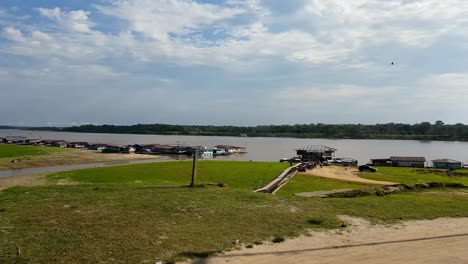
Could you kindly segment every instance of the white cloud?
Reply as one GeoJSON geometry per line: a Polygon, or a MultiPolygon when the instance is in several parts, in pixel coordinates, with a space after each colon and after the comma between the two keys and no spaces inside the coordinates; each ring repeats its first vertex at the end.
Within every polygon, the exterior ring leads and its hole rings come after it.
{"type": "Polygon", "coordinates": [[[37,40],[48,41],[52,40],[52,38],[49,34],[39,31],[36,30],[31,33],[31,38],[37,40]]]}
{"type": "Polygon", "coordinates": [[[189,0],[163,0],[159,1],[137,0],[132,1],[112,1],[113,6],[98,6],[97,8],[102,12],[108,15],[114,16],[129,22],[131,30],[161,41],[166,41],[170,38],[169,34],[175,34],[182,35],[200,31],[203,28],[209,26],[215,26],[223,21],[231,19],[246,12],[246,10],[234,7],[224,7],[217,5],[200,3],[189,0]]]}
{"type": "Polygon", "coordinates": [[[76,10],[68,12],[64,12],[59,8],[57,7],[53,9],[42,8],[38,8],[38,10],[41,15],[53,20],[57,21],[60,25],[69,30],[84,33],[89,33],[93,30],[90,29],[95,25],[89,19],[90,12],[81,10],[76,10]]]}
{"type": "Polygon", "coordinates": [[[447,73],[443,74],[431,75],[427,77],[420,82],[420,86],[419,93],[418,97],[429,103],[429,102],[441,105],[462,106],[468,110],[468,107],[464,100],[458,100],[461,98],[468,98],[468,73],[447,73]]]}
{"type": "Polygon", "coordinates": [[[299,21],[311,24],[322,36],[336,42],[345,43],[361,46],[371,43],[398,42],[405,45],[425,47],[431,44],[445,34],[457,34],[461,32],[468,33],[467,27],[468,17],[468,2],[457,0],[440,1],[436,0],[421,0],[415,1],[393,0],[384,1],[374,0],[357,0],[351,1],[331,0],[327,1],[309,0],[307,6],[297,14],[299,21]]]}
{"type": "Polygon", "coordinates": [[[317,87],[315,86],[303,88],[288,88],[272,95],[279,100],[283,100],[287,104],[297,104],[304,100],[311,102],[338,101],[339,100],[354,100],[361,101],[362,99],[369,100],[373,100],[379,97],[400,93],[401,88],[397,87],[371,87],[354,85],[344,84],[336,85],[330,87],[317,87]]]}
{"type": "Polygon", "coordinates": [[[25,39],[21,31],[15,28],[11,27],[7,27],[3,29],[3,36],[7,39],[12,41],[21,42],[25,42],[25,39]]]}
{"type": "MultiPolygon", "coordinates": [[[[310,113],[320,113],[327,122],[333,122],[337,112],[345,112],[354,118],[362,116],[371,120],[379,120],[382,114],[419,122],[419,117],[434,113],[431,107],[453,111],[468,111],[459,98],[468,96],[468,74],[461,73],[468,65],[463,47],[468,41],[468,2],[459,0],[436,1],[432,0],[387,0],[321,1],[307,0],[293,1],[297,7],[282,11],[291,1],[232,0],[216,3],[204,3],[200,0],[107,0],[98,5],[74,11],[65,5],[53,9],[40,8],[31,14],[49,19],[51,23],[38,23],[34,20],[5,18],[0,21],[2,38],[10,40],[0,42],[0,52],[14,58],[0,65],[21,64],[28,67],[0,70],[1,80],[13,95],[16,90],[27,93],[40,89],[37,95],[45,101],[41,94],[68,95],[68,88],[71,94],[85,98],[85,93],[100,87],[93,104],[104,101],[111,96],[115,100],[128,97],[127,110],[140,109],[138,115],[127,114],[128,119],[148,113],[148,120],[152,119],[151,104],[165,97],[179,97],[182,106],[178,111],[180,115],[171,116],[172,107],[160,103],[159,112],[167,114],[169,121],[172,117],[189,118],[208,110],[194,111],[190,103],[195,94],[200,94],[197,109],[202,109],[207,100],[232,106],[232,109],[221,110],[217,123],[222,123],[224,117],[234,120],[243,115],[250,119],[242,122],[292,122],[310,119],[310,113]],[[272,113],[282,112],[282,119],[278,119],[272,113]],[[388,65],[394,58],[398,58],[394,66],[388,65]],[[137,103],[143,98],[144,105],[137,103]]],[[[76,107],[83,109],[96,108],[91,102],[76,107]]],[[[101,114],[101,119],[112,118],[113,113],[107,112],[101,114]]]]}
{"type": "Polygon", "coordinates": [[[42,8],[38,8],[39,13],[43,16],[47,17],[51,19],[60,20],[62,17],[62,13],[60,9],[60,8],[57,7],[53,9],[42,8]]]}
{"type": "Polygon", "coordinates": [[[191,0],[154,1],[138,0],[136,1],[113,1],[113,6],[98,6],[99,10],[105,14],[117,17],[128,22],[130,31],[137,32],[155,40],[141,40],[146,43],[142,45],[136,44],[140,48],[133,47],[137,57],[146,61],[151,61],[153,57],[163,57],[184,64],[199,64],[214,65],[230,69],[245,70],[269,57],[277,57],[286,60],[310,63],[325,63],[338,60],[349,51],[340,47],[336,48],[317,42],[314,36],[309,33],[292,29],[274,34],[262,21],[271,14],[257,0],[249,1],[228,1],[225,6],[209,4],[202,4],[191,0]],[[216,36],[210,37],[203,36],[203,32],[214,33],[223,33],[227,36],[220,39],[216,36]],[[250,17],[242,22],[234,21],[240,15],[250,17]]]}

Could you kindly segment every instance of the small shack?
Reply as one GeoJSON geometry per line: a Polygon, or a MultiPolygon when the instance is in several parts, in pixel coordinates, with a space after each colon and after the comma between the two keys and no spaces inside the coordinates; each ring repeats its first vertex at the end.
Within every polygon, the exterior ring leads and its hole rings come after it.
{"type": "Polygon", "coordinates": [[[316,161],[323,161],[333,159],[334,155],[334,153],[338,150],[333,148],[321,145],[310,145],[310,146],[296,150],[297,155],[302,158],[301,159],[301,160],[316,161]]]}
{"type": "Polygon", "coordinates": [[[451,159],[438,159],[436,160],[432,160],[434,169],[435,168],[442,169],[461,169],[463,168],[463,164],[462,162],[451,159]]]}
{"type": "Polygon", "coordinates": [[[371,159],[371,165],[374,166],[387,166],[391,167],[392,166],[392,162],[388,158],[386,159],[371,159]]]}
{"type": "Polygon", "coordinates": [[[119,145],[111,144],[107,144],[102,151],[104,153],[120,153],[124,147],[119,145]]]}
{"type": "Polygon", "coordinates": [[[41,143],[42,144],[46,146],[57,147],[65,147],[67,146],[67,142],[64,140],[42,140],[41,143]]]}
{"type": "Polygon", "coordinates": [[[394,156],[390,157],[390,159],[391,162],[393,167],[411,167],[424,168],[426,160],[425,157],[405,157],[394,156]]]}
{"type": "Polygon", "coordinates": [[[8,136],[2,140],[4,143],[13,144],[25,144],[27,141],[27,137],[21,136],[8,136]]]}
{"type": "Polygon", "coordinates": [[[86,148],[90,145],[86,142],[71,142],[67,144],[67,147],[70,148],[86,148]]]}

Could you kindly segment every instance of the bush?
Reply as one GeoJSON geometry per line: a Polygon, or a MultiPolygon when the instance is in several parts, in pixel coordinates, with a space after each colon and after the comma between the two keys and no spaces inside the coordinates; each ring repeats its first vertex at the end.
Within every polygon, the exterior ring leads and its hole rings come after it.
{"type": "Polygon", "coordinates": [[[271,241],[274,243],[279,243],[284,242],[285,238],[281,236],[277,236],[271,241]]]}
{"type": "Polygon", "coordinates": [[[320,226],[324,224],[325,220],[324,222],[324,219],[318,218],[312,218],[306,221],[308,222],[308,223],[312,225],[320,226]]]}

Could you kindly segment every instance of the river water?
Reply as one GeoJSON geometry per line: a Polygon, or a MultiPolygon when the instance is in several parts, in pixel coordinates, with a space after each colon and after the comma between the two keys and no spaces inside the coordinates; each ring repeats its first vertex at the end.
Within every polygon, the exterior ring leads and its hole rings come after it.
{"type": "Polygon", "coordinates": [[[366,163],[372,158],[387,158],[391,156],[424,156],[429,161],[434,159],[449,158],[468,163],[468,142],[427,141],[405,140],[363,140],[341,139],[313,139],[245,137],[189,136],[147,135],[123,134],[74,133],[64,132],[31,131],[13,130],[0,130],[0,137],[11,136],[26,136],[31,138],[54,139],[61,139],[69,141],[84,141],[92,143],[127,144],[178,144],[200,145],[210,147],[219,144],[226,144],[246,147],[249,153],[220,157],[222,159],[264,161],[277,161],[281,158],[295,156],[295,149],[315,144],[337,148],[336,157],[356,158],[362,164],[366,163]]]}

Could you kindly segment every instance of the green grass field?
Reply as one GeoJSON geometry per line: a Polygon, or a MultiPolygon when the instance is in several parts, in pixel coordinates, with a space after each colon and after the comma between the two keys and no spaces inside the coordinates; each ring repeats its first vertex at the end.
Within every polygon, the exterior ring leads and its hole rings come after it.
{"type": "Polygon", "coordinates": [[[310,192],[321,191],[329,191],[339,189],[362,189],[371,187],[365,184],[356,183],[322,178],[318,177],[297,174],[286,185],[277,192],[278,195],[293,195],[296,193],[310,192]]]}
{"type": "Polygon", "coordinates": [[[361,173],[360,176],[361,177],[374,180],[378,180],[396,182],[408,184],[431,182],[459,183],[464,183],[462,184],[468,185],[468,177],[458,176],[448,176],[431,173],[428,169],[423,169],[429,173],[422,173],[417,171],[422,169],[412,168],[383,167],[378,167],[378,172],[374,174],[365,173],[361,173]]]}
{"type": "Polygon", "coordinates": [[[67,150],[62,148],[57,148],[38,146],[12,145],[14,144],[0,144],[0,158],[19,158],[27,156],[32,156],[45,155],[53,153],[62,152],[67,150]]]}
{"type": "Polygon", "coordinates": [[[237,239],[247,245],[262,241],[270,241],[275,237],[292,237],[304,233],[307,228],[338,228],[341,224],[334,216],[343,214],[390,222],[405,219],[430,219],[445,216],[468,216],[468,194],[461,195],[454,192],[397,194],[385,197],[368,197],[348,199],[311,199],[260,194],[245,190],[210,187],[192,189],[184,188],[143,188],[109,185],[105,186],[63,186],[7,189],[0,196],[0,263],[153,263],[158,259],[179,260],[231,249],[237,239]],[[21,255],[16,255],[17,247],[21,248],[21,255]]]}
{"type": "Polygon", "coordinates": [[[251,192],[256,188],[276,177],[287,165],[279,163],[204,161],[199,163],[199,183],[224,182],[229,188],[221,188],[207,185],[195,188],[184,187],[190,182],[190,162],[178,162],[158,163],[83,170],[49,175],[52,184],[58,180],[68,179],[78,185],[27,187],[15,187],[0,192],[0,263],[153,263],[157,260],[173,261],[208,255],[212,253],[232,249],[236,240],[245,245],[252,245],[264,241],[292,237],[306,233],[309,228],[339,228],[342,224],[335,216],[340,215],[363,217],[376,221],[391,222],[410,219],[432,219],[440,217],[468,217],[468,190],[432,189],[428,191],[399,193],[382,197],[376,196],[352,198],[306,198],[289,195],[297,190],[306,191],[361,187],[353,184],[324,179],[306,179],[299,177],[286,186],[283,195],[273,195],[251,192]],[[19,246],[22,254],[17,254],[19,246]]]}
{"type": "MultiPolygon", "coordinates": [[[[192,168],[192,163],[189,161],[176,161],[171,162],[131,165],[88,169],[65,172],[50,175],[48,179],[55,180],[67,179],[73,182],[92,184],[116,184],[120,185],[159,186],[171,187],[186,186],[190,184],[192,168]]],[[[216,183],[225,183],[231,188],[235,188],[252,190],[260,188],[269,183],[289,166],[285,163],[251,162],[211,161],[198,161],[197,184],[216,183]]]]}

